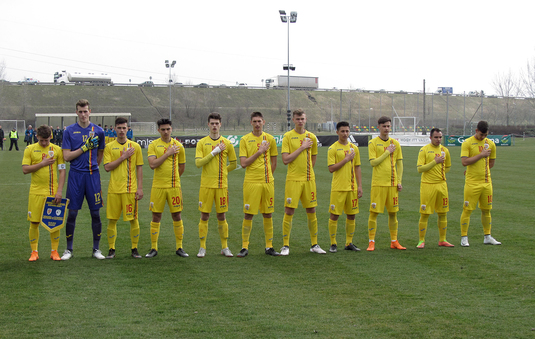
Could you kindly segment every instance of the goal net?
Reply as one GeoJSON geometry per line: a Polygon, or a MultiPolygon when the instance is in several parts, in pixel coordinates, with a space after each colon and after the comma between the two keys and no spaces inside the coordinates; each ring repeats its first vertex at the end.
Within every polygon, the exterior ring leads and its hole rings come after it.
{"type": "Polygon", "coordinates": [[[131,122],[131,128],[134,133],[134,135],[152,135],[157,134],[157,124],[154,122],[131,122]]]}
{"type": "Polygon", "coordinates": [[[417,125],[417,118],[415,117],[400,117],[396,116],[393,120],[392,125],[392,133],[400,134],[415,133],[416,133],[417,125]]]}
{"type": "Polygon", "coordinates": [[[15,126],[15,128],[19,135],[19,139],[20,139],[22,135],[22,139],[24,139],[24,134],[26,129],[26,125],[24,120],[0,120],[0,125],[4,131],[5,137],[8,138],[8,134],[15,126]]]}

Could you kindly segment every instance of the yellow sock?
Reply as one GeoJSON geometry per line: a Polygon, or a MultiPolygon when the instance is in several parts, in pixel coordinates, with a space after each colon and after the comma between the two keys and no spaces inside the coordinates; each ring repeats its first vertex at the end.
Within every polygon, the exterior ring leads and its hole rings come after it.
{"type": "Polygon", "coordinates": [[[206,249],[206,241],[208,230],[208,220],[204,221],[201,219],[199,223],[199,231],[200,247],[206,249]]]}
{"type": "Polygon", "coordinates": [[[152,222],[150,223],[151,241],[151,248],[156,250],[157,252],[158,248],[158,241],[160,229],[160,223],[152,222]]]}
{"type": "Polygon", "coordinates": [[[488,235],[491,234],[491,217],[490,210],[481,210],[482,214],[481,219],[484,231],[484,235],[488,235]]]}
{"type": "Polygon", "coordinates": [[[336,244],[337,244],[336,238],[337,228],[337,221],[329,219],[328,224],[328,228],[331,244],[331,245],[336,244]]]}
{"type": "Polygon", "coordinates": [[[265,239],[266,248],[272,248],[273,246],[273,232],[274,234],[273,227],[273,219],[271,218],[263,218],[263,225],[264,229],[265,239]]]}
{"type": "Polygon", "coordinates": [[[222,221],[218,220],[218,229],[221,241],[222,250],[223,249],[228,247],[228,234],[229,230],[228,228],[228,224],[225,219],[222,221]]]}
{"type": "Polygon", "coordinates": [[[183,238],[184,230],[183,221],[181,220],[179,221],[173,221],[173,227],[175,236],[176,244],[176,250],[183,247],[183,238]]]}
{"type": "Polygon", "coordinates": [[[377,227],[377,221],[378,213],[372,212],[371,211],[369,216],[368,223],[369,241],[375,240],[376,231],[377,227]]]}
{"type": "Polygon", "coordinates": [[[36,251],[38,250],[39,230],[39,223],[35,222],[31,222],[30,225],[29,233],[29,237],[31,248],[32,251],[36,251]]]}
{"type": "Polygon", "coordinates": [[[133,249],[138,247],[140,231],[140,228],[138,219],[134,219],[130,221],[130,234],[132,246],[132,250],[133,249]]]}
{"type": "Polygon", "coordinates": [[[115,249],[115,245],[117,234],[117,227],[116,229],[117,220],[115,220],[109,219],[108,223],[107,232],[107,236],[109,245],[109,249],[115,249]]]}
{"type": "Polygon", "coordinates": [[[346,246],[353,242],[353,239],[356,226],[356,221],[355,219],[351,220],[350,219],[346,219],[346,246]]]}
{"type": "Polygon", "coordinates": [[[460,221],[461,225],[461,236],[467,236],[467,234],[470,222],[470,216],[472,212],[471,210],[463,209],[463,210],[460,221]]]}
{"type": "Polygon", "coordinates": [[[292,221],[293,215],[287,215],[286,212],[283,218],[283,245],[285,246],[289,246],[290,237],[292,226],[292,221]]]}
{"type": "Polygon", "coordinates": [[[60,230],[55,231],[50,233],[51,241],[51,250],[53,250],[57,251],[59,246],[60,233],[60,230]]]}
{"type": "Polygon", "coordinates": [[[425,214],[421,213],[418,227],[419,227],[419,242],[424,242],[428,225],[428,222],[429,214],[425,214]]]}
{"type": "Polygon", "coordinates": [[[395,213],[389,213],[388,225],[389,227],[391,237],[391,241],[395,241],[397,240],[398,230],[398,226],[397,213],[393,212],[395,213]]]}
{"type": "Polygon", "coordinates": [[[242,223],[242,248],[244,248],[248,249],[249,242],[252,226],[252,220],[248,220],[244,219],[242,223]]]}
{"type": "Polygon", "coordinates": [[[317,219],[315,211],[314,213],[307,213],[307,222],[310,234],[311,241],[311,245],[316,245],[318,242],[318,234],[317,219]]]}
{"type": "Polygon", "coordinates": [[[441,213],[439,214],[438,215],[438,219],[439,237],[439,241],[446,241],[447,227],[447,214],[445,213],[441,213]]]}

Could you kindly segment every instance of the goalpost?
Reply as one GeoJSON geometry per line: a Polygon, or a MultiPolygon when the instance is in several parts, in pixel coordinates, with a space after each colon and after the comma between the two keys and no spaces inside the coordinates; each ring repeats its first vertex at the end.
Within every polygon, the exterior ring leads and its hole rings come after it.
{"type": "Polygon", "coordinates": [[[392,125],[392,133],[403,134],[414,133],[416,136],[417,128],[417,117],[400,117],[394,107],[392,106],[394,112],[396,116],[393,118],[392,125]]]}
{"type": "Polygon", "coordinates": [[[153,135],[158,134],[157,129],[158,131],[156,122],[131,122],[131,128],[134,133],[134,135],[153,135]]]}
{"type": "Polygon", "coordinates": [[[4,131],[5,137],[9,139],[8,134],[8,133],[12,130],[14,126],[19,135],[19,140],[22,134],[22,138],[24,138],[24,135],[26,128],[25,120],[0,120],[0,125],[4,131]]]}

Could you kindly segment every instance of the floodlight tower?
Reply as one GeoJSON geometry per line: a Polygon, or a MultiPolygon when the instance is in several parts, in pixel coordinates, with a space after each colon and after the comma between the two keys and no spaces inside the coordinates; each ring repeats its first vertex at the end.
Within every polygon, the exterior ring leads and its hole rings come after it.
{"type": "Polygon", "coordinates": [[[291,130],[291,126],[290,122],[291,120],[290,97],[290,70],[294,71],[295,67],[289,63],[289,58],[290,44],[289,35],[289,31],[290,23],[295,23],[297,18],[297,11],[293,11],[287,16],[285,10],[279,10],[280,17],[282,22],[287,24],[287,34],[288,40],[287,38],[288,43],[287,64],[283,65],[283,70],[287,70],[287,97],[288,95],[287,102],[287,131],[291,130]]]}
{"type": "Polygon", "coordinates": [[[169,110],[169,120],[173,120],[171,119],[172,111],[172,85],[173,81],[171,75],[171,69],[176,65],[176,61],[174,59],[171,64],[170,62],[169,64],[169,60],[165,60],[165,65],[169,70],[169,99],[170,105],[169,110]]]}

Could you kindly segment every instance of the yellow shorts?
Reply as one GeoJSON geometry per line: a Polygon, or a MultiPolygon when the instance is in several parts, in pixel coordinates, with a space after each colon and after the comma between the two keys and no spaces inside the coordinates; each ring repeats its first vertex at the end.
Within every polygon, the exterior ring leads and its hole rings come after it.
{"type": "Polygon", "coordinates": [[[449,201],[447,184],[444,180],[444,182],[435,184],[425,183],[421,183],[420,192],[420,208],[419,212],[422,214],[432,214],[436,211],[438,213],[445,213],[449,211],[449,201]]]}
{"type": "Polygon", "coordinates": [[[30,194],[29,196],[28,203],[28,211],[27,220],[31,222],[35,222],[40,223],[41,221],[43,208],[46,200],[47,196],[41,195],[34,195],[30,194]]]}
{"type": "Polygon", "coordinates": [[[488,210],[492,209],[493,188],[491,183],[477,184],[465,183],[464,190],[464,201],[463,208],[467,210],[475,210],[479,201],[479,208],[488,210]]]}
{"type": "Polygon", "coordinates": [[[127,193],[119,194],[109,193],[107,197],[107,219],[118,220],[121,215],[121,210],[123,215],[123,221],[129,221],[133,220],[138,219],[138,202],[135,198],[135,193],[127,193]]]}
{"type": "Polygon", "coordinates": [[[151,190],[150,206],[150,210],[154,213],[163,213],[165,207],[166,201],[169,206],[170,212],[173,213],[181,212],[183,208],[182,192],[180,187],[170,188],[154,188],[154,186],[151,190]]]}
{"type": "Polygon", "coordinates": [[[358,200],[358,191],[331,191],[329,213],[336,215],[341,215],[343,211],[348,215],[354,215],[359,213],[358,200]]]}
{"type": "Polygon", "coordinates": [[[369,212],[383,213],[385,206],[389,213],[391,213],[399,211],[398,198],[398,191],[396,186],[372,186],[371,191],[370,208],[369,212]]]}
{"type": "Polygon", "coordinates": [[[243,196],[244,206],[243,211],[245,214],[249,214],[256,215],[260,209],[261,214],[268,214],[273,213],[274,209],[274,183],[273,182],[269,183],[243,183],[243,196]]]}
{"type": "Polygon", "coordinates": [[[203,213],[210,213],[212,209],[213,202],[215,202],[216,213],[224,213],[228,211],[229,201],[228,192],[228,188],[205,188],[201,187],[199,193],[199,211],[203,213]]]}
{"type": "Polygon", "coordinates": [[[317,206],[317,202],[316,187],[315,181],[286,181],[285,190],[285,207],[293,208],[294,209],[298,207],[299,200],[301,201],[303,208],[312,208],[317,206]]]}

